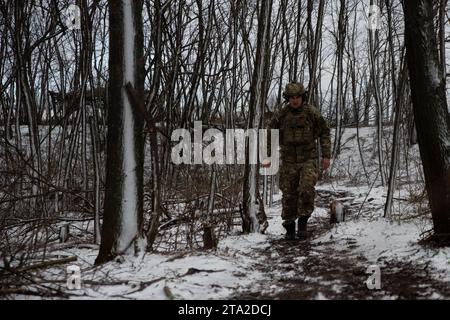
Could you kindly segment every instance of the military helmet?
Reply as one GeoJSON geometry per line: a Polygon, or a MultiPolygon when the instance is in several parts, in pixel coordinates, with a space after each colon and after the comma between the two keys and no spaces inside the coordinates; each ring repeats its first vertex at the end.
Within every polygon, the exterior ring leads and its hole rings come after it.
{"type": "Polygon", "coordinates": [[[292,82],[287,84],[283,93],[283,97],[286,99],[290,98],[288,97],[301,96],[307,93],[302,83],[292,82]]]}

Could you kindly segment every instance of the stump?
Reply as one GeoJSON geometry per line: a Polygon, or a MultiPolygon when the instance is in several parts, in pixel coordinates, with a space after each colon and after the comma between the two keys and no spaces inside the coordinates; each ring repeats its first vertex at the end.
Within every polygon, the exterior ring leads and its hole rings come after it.
{"type": "Polygon", "coordinates": [[[345,205],[339,201],[335,200],[331,200],[333,201],[330,204],[330,222],[331,224],[338,223],[345,221],[346,209],[345,205]]]}
{"type": "Polygon", "coordinates": [[[69,224],[64,224],[60,227],[59,232],[59,241],[60,243],[64,243],[67,242],[68,238],[69,238],[70,232],[69,224]]]}

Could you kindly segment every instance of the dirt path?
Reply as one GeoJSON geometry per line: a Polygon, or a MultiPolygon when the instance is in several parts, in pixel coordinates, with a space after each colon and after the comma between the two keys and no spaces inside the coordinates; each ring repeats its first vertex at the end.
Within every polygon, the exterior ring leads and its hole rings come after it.
{"type": "Polygon", "coordinates": [[[265,256],[264,263],[255,264],[255,269],[268,275],[266,281],[256,284],[250,289],[236,294],[233,298],[240,299],[413,299],[450,298],[450,283],[436,280],[430,276],[428,266],[420,262],[381,261],[381,290],[368,290],[366,283],[369,275],[365,273],[371,263],[357,250],[357,241],[351,238],[347,239],[346,247],[337,250],[333,240],[310,243],[331,229],[327,220],[315,218],[310,224],[311,238],[307,241],[301,241],[292,243],[284,241],[281,235],[273,235],[270,239],[271,246],[264,250],[260,250],[259,254],[265,256]]]}

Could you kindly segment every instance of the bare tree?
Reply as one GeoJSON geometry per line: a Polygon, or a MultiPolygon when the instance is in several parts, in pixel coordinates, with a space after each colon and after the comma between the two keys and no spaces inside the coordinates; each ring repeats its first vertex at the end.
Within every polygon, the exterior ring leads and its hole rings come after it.
{"type": "MultiPolygon", "coordinates": [[[[272,0],[262,0],[258,1],[259,7],[258,17],[259,17],[256,58],[255,65],[252,78],[250,102],[249,109],[248,128],[257,129],[261,127],[262,118],[262,114],[265,107],[267,92],[267,74],[269,66],[270,52],[269,52],[272,0]]],[[[266,220],[264,212],[257,212],[260,207],[261,201],[259,193],[258,177],[259,173],[257,164],[250,164],[250,153],[246,151],[246,162],[244,174],[243,195],[243,228],[244,232],[257,232],[261,231],[260,226],[266,222],[266,220]]],[[[246,149],[248,151],[256,146],[248,144],[247,138],[246,149]]]]}
{"type": "Polygon", "coordinates": [[[416,1],[405,1],[404,6],[406,42],[406,50],[409,71],[414,119],[417,131],[419,145],[429,202],[431,208],[434,228],[434,235],[437,240],[449,243],[450,238],[450,120],[445,91],[445,84],[442,64],[439,61],[439,56],[435,30],[433,21],[435,16],[432,0],[418,0],[416,1]]]}
{"type": "Polygon", "coordinates": [[[347,13],[346,2],[343,0],[340,1],[340,6],[338,24],[338,30],[336,42],[337,42],[337,51],[336,55],[337,67],[337,81],[336,104],[336,121],[335,136],[333,150],[333,158],[340,154],[340,150],[342,131],[342,121],[344,104],[343,79],[343,61],[345,45],[345,40],[347,32],[347,20],[348,22],[347,13]]]}
{"type": "Polygon", "coordinates": [[[403,109],[405,90],[406,86],[407,74],[406,59],[402,58],[402,63],[398,83],[394,88],[398,88],[395,92],[395,109],[394,123],[392,143],[391,162],[388,179],[388,189],[386,201],[385,205],[384,216],[390,216],[392,208],[393,199],[393,195],[395,190],[396,182],[396,173],[398,166],[399,161],[400,143],[400,128],[402,116],[403,109]]]}
{"type": "MultiPolygon", "coordinates": [[[[323,20],[324,14],[325,0],[320,0],[318,7],[318,15],[315,33],[313,45],[310,40],[307,45],[313,48],[312,56],[311,54],[309,73],[310,75],[310,83],[308,87],[309,89],[308,101],[315,105],[320,101],[316,101],[317,93],[317,88],[318,80],[319,76],[316,75],[317,71],[318,62],[319,56],[319,51],[320,43],[322,39],[322,32],[323,20]]],[[[308,10],[308,24],[310,24],[310,10],[308,10]]],[[[312,1],[308,1],[309,6],[312,1]]],[[[309,31],[312,28],[308,28],[309,31]]],[[[345,6],[343,6],[343,11],[345,6]]]]}
{"type": "MultiPolygon", "coordinates": [[[[380,92],[379,77],[376,66],[378,54],[377,56],[376,51],[379,43],[378,38],[378,30],[373,31],[370,27],[368,31],[369,37],[369,58],[370,62],[371,82],[373,86],[373,92],[376,104],[377,110],[377,149],[381,182],[384,186],[385,180],[383,153],[382,145],[383,141],[383,109],[380,92]]],[[[370,0],[370,5],[374,5],[374,0],[370,0]]]]}
{"type": "Polygon", "coordinates": [[[108,144],[107,148],[106,191],[100,251],[95,263],[102,263],[112,259],[116,256],[130,251],[143,250],[138,246],[143,235],[143,126],[143,119],[137,108],[136,103],[143,103],[143,88],[144,82],[142,52],[143,54],[142,1],[128,0],[110,0],[109,4],[110,16],[110,51],[109,66],[110,70],[109,87],[108,144]],[[135,89],[131,92],[125,89],[129,83],[135,89]]]}

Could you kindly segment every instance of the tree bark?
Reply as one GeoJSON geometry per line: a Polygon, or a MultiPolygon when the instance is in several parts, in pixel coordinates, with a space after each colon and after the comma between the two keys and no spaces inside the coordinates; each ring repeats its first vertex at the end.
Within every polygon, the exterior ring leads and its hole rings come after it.
{"type": "MultiPolygon", "coordinates": [[[[372,29],[369,29],[369,51],[371,74],[373,88],[373,92],[376,104],[377,110],[377,143],[379,167],[381,179],[381,183],[384,187],[385,181],[385,177],[383,155],[382,145],[383,139],[383,108],[380,94],[379,77],[377,70],[376,65],[377,60],[376,49],[379,43],[377,35],[377,29],[374,33],[372,29]]],[[[374,4],[374,0],[370,0],[370,5],[374,4]]]]}
{"type": "MultiPolygon", "coordinates": [[[[248,128],[257,129],[261,126],[262,113],[266,102],[266,97],[268,86],[267,72],[269,67],[270,53],[270,24],[272,4],[272,0],[261,0],[259,3],[259,13],[258,40],[255,65],[252,79],[248,128]]],[[[243,191],[243,232],[261,232],[260,228],[266,221],[264,212],[258,211],[259,190],[258,181],[259,174],[257,164],[250,164],[249,150],[252,146],[248,143],[248,139],[246,139],[246,158],[247,160],[245,165],[243,191]]]]}
{"type": "Polygon", "coordinates": [[[391,161],[388,180],[388,189],[384,212],[384,216],[386,217],[390,216],[392,208],[393,196],[395,190],[396,184],[396,173],[398,165],[400,149],[400,136],[399,136],[402,117],[405,86],[407,71],[405,64],[402,57],[402,65],[400,69],[400,73],[398,86],[396,85],[393,87],[399,89],[395,91],[395,101],[394,110],[395,114],[394,119],[394,124],[392,144],[391,161]]]}
{"type": "Polygon", "coordinates": [[[118,255],[135,252],[140,249],[137,245],[143,234],[142,222],[143,218],[143,118],[139,111],[132,107],[132,100],[125,87],[129,83],[134,87],[135,97],[143,106],[143,88],[144,84],[143,73],[143,60],[142,1],[130,0],[109,0],[110,24],[109,90],[108,94],[109,106],[106,175],[106,190],[100,251],[95,264],[102,263],[113,259],[118,255]]]}
{"type": "Polygon", "coordinates": [[[414,119],[417,131],[419,145],[429,202],[431,208],[435,235],[437,239],[449,241],[450,237],[450,119],[447,106],[444,77],[442,66],[439,60],[438,49],[434,25],[433,0],[428,0],[404,1],[405,26],[407,57],[409,71],[414,119]]]}

